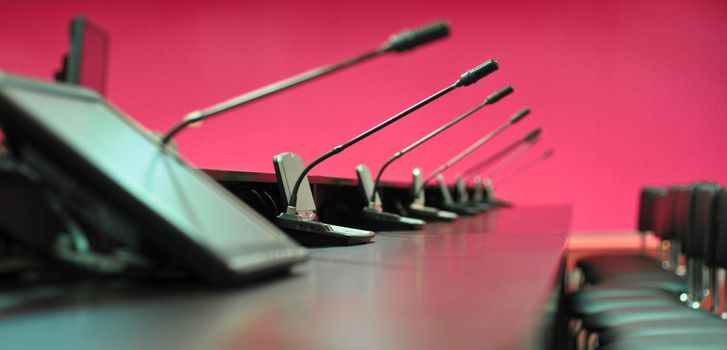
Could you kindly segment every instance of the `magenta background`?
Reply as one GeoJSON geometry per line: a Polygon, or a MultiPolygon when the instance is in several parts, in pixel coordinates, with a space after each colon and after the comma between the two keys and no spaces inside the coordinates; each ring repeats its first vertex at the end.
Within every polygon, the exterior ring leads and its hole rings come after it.
{"type": "Polygon", "coordinates": [[[485,96],[511,82],[517,93],[452,129],[388,168],[385,179],[407,181],[414,165],[430,171],[522,107],[531,106],[534,113],[502,137],[447,173],[451,176],[537,126],[544,127],[544,140],[521,161],[554,146],[556,157],[496,188],[501,197],[522,204],[567,202],[575,204],[574,230],[628,229],[634,226],[637,189],[645,183],[665,184],[704,178],[724,182],[727,177],[725,118],[727,107],[727,24],[727,1],[304,1],[60,1],[0,0],[0,67],[6,71],[49,79],[67,48],[67,23],[79,11],[89,15],[112,33],[109,96],[115,103],[151,130],[164,130],[190,111],[302,71],[361,53],[382,43],[390,33],[443,18],[452,24],[452,37],[407,54],[387,56],[236,111],[178,137],[181,152],[200,167],[272,172],[272,155],[291,150],[309,162],[318,155],[453,82],[460,73],[493,56],[500,61],[501,70],[474,86],[456,91],[314,169],[313,174],[353,178],[355,165],[365,161],[374,171],[397,150],[480,102],[485,96]]]}

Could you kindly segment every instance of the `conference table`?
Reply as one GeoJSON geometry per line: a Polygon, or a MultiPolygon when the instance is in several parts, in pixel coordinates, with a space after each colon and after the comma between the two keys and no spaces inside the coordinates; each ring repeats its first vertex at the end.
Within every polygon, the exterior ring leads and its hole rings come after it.
{"type": "Polygon", "coordinates": [[[553,332],[550,324],[553,318],[572,208],[567,205],[540,206],[520,206],[488,212],[450,222],[428,223],[423,231],[379,232],[372,243],[352,246],[310,248],[310,260],[293,268],[289,273],[231,288],[220,288],[198,285],[191,281],[61,281],[22,286],[6,281],[0,293],[0,348],[5,349],[414,349],[542,349],[553,332]]]}

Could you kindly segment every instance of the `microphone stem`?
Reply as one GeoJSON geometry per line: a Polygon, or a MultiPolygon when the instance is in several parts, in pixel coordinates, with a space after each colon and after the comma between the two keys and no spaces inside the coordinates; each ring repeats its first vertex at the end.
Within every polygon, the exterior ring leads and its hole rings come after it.
{"type": "Polygon", "coordinates": [[[380,179],[385,169],[395,160],[424,143],[445,130],[478,111],[490,102],[486,100],[457,118],[443,125],[417,141],[398,152],[385,163],[381,168],[378,173],[374,184],[372,196],[370,200],[371,203],[375,202],[376,193],[379,187],[380,179]]]}
{"type": "Polygon", "coordinates": [[[370,203],[375,203],[377,190],[378,190],[380,179],[384,171],[392,162],[401,157],[404,153],[405,152],[401,151],[396,153],[396,154],[386,161],[380,169],[376,177],[373,189],[372,195],[370,199],[370,203]]]}
{"type": "Polygon", "coordinates": [[[379,48],[379,49],[363,54],[342,62],[322,67],[312,69],[292,77],[276,82],[222,102],[202,110],[198,110],[189,114],[190,117],[186,118],[178,123],[164,135],[161,141],[163,145],[167,143],[180,131],[189,125],[209,118],[215,115],[268,96],[281,91],[312,80],[347,67],[370,59],[378,56],[386,52],[386,48],[379,48]]]}
{"type": "Polygon", "coordinates": [[[416,194],[418,196],[425,187],[427,183],[459,161],[463,158],[468,155],[511,125],[511,121],[508,121],[473,144],[450,160],[446,163],[441,166],[428,176],[424,180],[421,187],[416,194]]]}
{"type": "Polygon", "coordinates": [[[459,80],[458,81],[427,98],[421,101],[405,110],[368,130],[345,143],[334,148],[309,164],[301,173],[296,181],[292,190],[289,202],[289,206],[294,208],[297,204],[297,194],[300,186],[303,180],[311,169],[321,162],[327,159],[376,132],[415,111],[427,104],[448,93],[461,86],[459,80]]]}
{"type": "Polygon", "coordinates": [[[524,145],[523,145],[517,149],[507,157],[501,160],[491,169],[487,175],[488,178],[492,178],[496,175],[501,172],[521,156],[535,144],[529,143],[524,145]]]}
{"type": "Polygon", "coordinates": [[[514,150],[526,141],[522,139],[513,143],[487,158],[481,161],[464,171],[459,174],[458,173],[458,177],[465,177],[475,173],[496,161],[514,150]]]}
{"type": "Polygon", "coordinates": [[[536,165],[540,162],[545,160],[550,157],[551,153],[547,151],[538,156],[524,163],[518,167],[514,169],[509,173],[502,177],[498,181],[498,185],[502,185],[503,182],[512,178],[524,172],[535,165],[536,165]]]}

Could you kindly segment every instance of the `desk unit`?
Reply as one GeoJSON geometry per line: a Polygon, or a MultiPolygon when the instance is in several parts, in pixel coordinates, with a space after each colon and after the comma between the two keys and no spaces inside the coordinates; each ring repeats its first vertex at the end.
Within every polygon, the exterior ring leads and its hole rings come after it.
{"type": "MultiPolygon", "coordinates": [[[[361,227],[361,211],[368,203],[363,198],[358,187],[357,180],[337,178],[324,176],[309,176],[309,180],[315,199],[319,217],[323,222],[352,227],[361,227]]],[[[205,169],[205,172],[268,219],[274,221],[275,217],[287,207],[287,203],[283,202],[274,174],[205,169]]],[[[401,212],[401,208],[406,208],[413,200],[410,188],[411,183],[387,181],[382,181],[379,189],[384,210],[393,213],[406,214],[401,212]]],[[[427,203],[437,207],[443,203],[442,193],[436,185],[430,185],[425,188],[427,203]]]]}

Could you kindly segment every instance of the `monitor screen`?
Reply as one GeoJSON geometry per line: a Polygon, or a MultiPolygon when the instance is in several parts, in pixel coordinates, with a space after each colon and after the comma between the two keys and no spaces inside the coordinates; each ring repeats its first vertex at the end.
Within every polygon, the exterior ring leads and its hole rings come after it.
{"type": "MultiPolygon", "coordinates": [[[[255,264],[300,260],[304,252],[277,228],[202,172],[189,166],[183,159],[159,145],[158,139],[126,117],[96,94],[90,91],[61,84],[51,85],[0,73],[0,123],[10,139],[14,133],[52,159],[76,160],[88,166],[81,168],[73,163],[58,164],[73,177],[86,184],[103,198],[121,198],[124,202],[118,204],[144,208],[149,215],[132,219],[142,225],[147,221],[163,221],[168,228],[165,232],[146,232],[155,235],[165,235],[171,246],[178,240],[190,241],[234,270],[254,269],[255,264]]],[[[150,227],[148,231],[158,230],[150,227]]]]}

